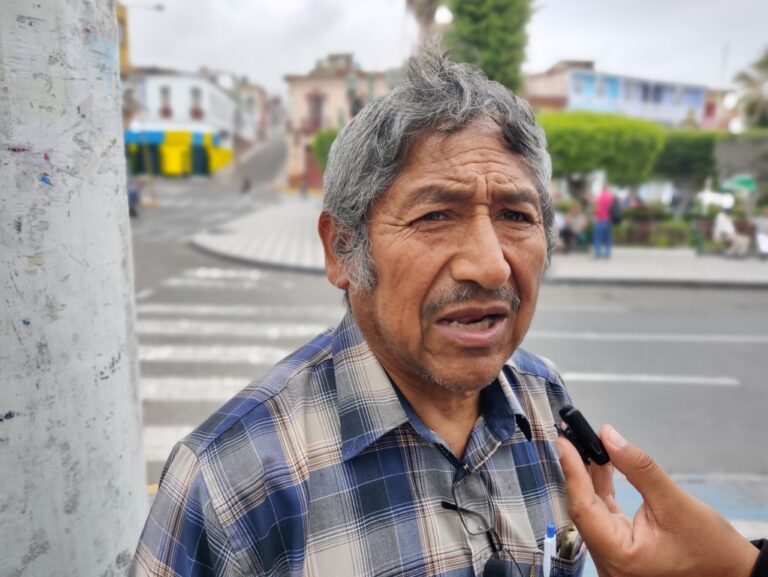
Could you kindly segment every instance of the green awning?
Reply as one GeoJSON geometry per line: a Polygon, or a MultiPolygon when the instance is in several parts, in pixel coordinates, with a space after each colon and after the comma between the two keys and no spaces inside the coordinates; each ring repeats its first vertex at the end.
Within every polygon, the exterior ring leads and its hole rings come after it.
{"type": "Polygon", "coordinates": [[[757,189],[757,184],[754,178],[748,174],[740,174],[732,177],[725,181],[721,185],[721,189],[731,192],[743,190],[753,194],[757,189]]]}

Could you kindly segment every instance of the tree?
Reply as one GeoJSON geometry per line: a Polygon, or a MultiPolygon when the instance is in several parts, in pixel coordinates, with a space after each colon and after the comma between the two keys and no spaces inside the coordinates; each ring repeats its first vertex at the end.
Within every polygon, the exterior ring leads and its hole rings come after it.
{"type": "Polygon", "coordinates": [[[339,131],[337,128],[329,128],[318,131],[314,136],[311,146],[311,150],[313,155],[324,172],[327,164],[330,149],[339,131]]]}
{"type": "Polygon", "coordinates": [[[472,64],[481,68],[490,79],[497,81],[513,91],[520,91],[522,87],[521,66],[524,60],[527,37],[525,29],[531,14],[530,0],[476,0],[469,2],[465,0],[451,0],[450,5],[454,18],[446,36],[446,43],[452,50],[452,58],[472,64]]]}
{"type": "Polygon", "coordinates": [[[734,79],[742,86],[743,93],[740,102],[741,109],[748,127],[768,127],[768,46],[759,59],[752,64],[750,69],[739,72],[734,79]]]}
{"type": "Polygon", "coordinates": [[[585,174],[597,170],[605,170],[609,181],[617,185],[634,186],[647,181],[651,176],[656,159],[664,144],[665,132],[660,126],[652,122],[615,115],[586,112],[551,112],[540,115],[539,122],[547,134],[548,148],[552,159],[554,176],[568,178],[577,197],[581,195],[580,185],[585,174]]]}
{"type": "Polygon", "coordinates": [[[715,150],[718,137],[718,133],[687,130],[674,130],[668,132],[665,144],[656,161],[654,171],[657,175],[665,177],[673,182],[682,195],[675,209],[675,218],[681,218],[685,213],[693,198],[693,194],[702,187],[706,179],[716,175],[715,150]]]}

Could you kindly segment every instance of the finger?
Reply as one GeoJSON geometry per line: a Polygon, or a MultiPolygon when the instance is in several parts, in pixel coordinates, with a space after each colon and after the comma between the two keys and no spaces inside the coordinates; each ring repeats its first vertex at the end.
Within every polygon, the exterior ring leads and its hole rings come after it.
{"type": "Polygon", "coordinates": [[[672,505],[680,498],[682,491],[662,468],[644,451],[628,442],[612,426],[606,425],[600,432],[600,436],[615,468],[624,474],[629,482],[639,491],[647,505],[654,510],[672,505]]]}
{"type": "Polygon", "coordinates": [[[610,514],[606,506],[596,494],[591,478],[578,452],[572,444],[561,436],[556,441],[558,451],[560,455],[560,462],[565,478],[568,497],[568,512],[585,540],[587,540],[587,534],[597,530],[610,514]]]}
{"type": "Polygon", "coordinates": [[[600,466],[593,463],[589,467],[589,473],[596,493],[604,502],[611,513],[622,513],[618,505],[615,498],[615,488],[613,482],[613,467],[610,463],[600,466]]]}

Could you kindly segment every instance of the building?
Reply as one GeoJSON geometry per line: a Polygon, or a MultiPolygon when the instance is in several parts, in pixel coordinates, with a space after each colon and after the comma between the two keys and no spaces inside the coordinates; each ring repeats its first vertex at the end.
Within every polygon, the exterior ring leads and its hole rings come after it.
{"type": "Polygon", "coordinates": [[[123,115],[126,120],[125,140],[130,170],[135,173],[146,171],[146,166],[150,165],[154,173],[172,176],[195,174],[211,174],[230,163],[237,146],[246,146],[253,142],[257,131],[250,111],[228,92],[204,73],[187,73],[156,68],[133,68],[123,81],[123,115]]]}
{"type": "Polygon", "coordinates": [[[288,181],[290,186],[322,187],[322,171],[312,155],[310,147],[314,134],[320,130],[330,128],[343,128],[358,111],[374,97],[385,93],[397,83],[398,71],[382,72],[364,71],[354,63],[352,54],[333,54],[318,61],[312,71],[305,75],[289,75],[284,77],[289,87],[289,113],[290,117],[289,138],[288,181]]]}
{"type": "Polygon", "coordinates": [[[740,116],[737,104],[738,98],[734,92],[729,90],[718,90],[715,89],[707,91],[705,99],[703,118],[701,124],[701,128],[707,130],[730,131],[733,127],[734,121],[739,120],[740,116]]]}
{"type": "Polygon", "coordinates": [[[654,121],[667,126],[700,125],[703,120],[707,88],[703,86],[646,79],[602,72],[595,69],[594,62],[565,60],[557,63],[545,72],[527,75],[525,83],[525,93],[532,106],[538,111],[555,110],[577,110],[612,113],[654,121]]]}

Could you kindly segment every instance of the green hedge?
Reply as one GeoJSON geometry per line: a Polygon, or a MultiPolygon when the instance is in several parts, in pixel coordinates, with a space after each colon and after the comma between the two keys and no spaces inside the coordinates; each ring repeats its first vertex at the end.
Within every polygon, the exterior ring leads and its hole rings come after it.
{"type": "Polygon", "coordinates": [[[581,174],[600,169],[606,170],[608,181],[617,185],[637,185],[647,181],[651,177],[657,157],[665,143],[665,129],[653,122],[616,115],[585,112],[549,112],[541,114],[538,120],[547,135],[549,150],[553,163],[553,172],[555,177],[566,177],[573,174],[581,174]]]}
{"type": "Polygon", "coordinates": [[[614,242],[619,245],[642,246],[647,246],[663,248],[680,247],[687,247],[692,245],[693,231],[690,223],[670,220],[666,221],[654,221],[650,220],[638,221],[625,220],[614,228],[614,242]]]}
{"type": "Polygon", "coordinates": [[[318,131],[314,136],[311,146],[311,150],[313,155],[324,172],[327,165],[328,157],[331,147],[339,131],[339,128],[329,128],[318,131]]]}

